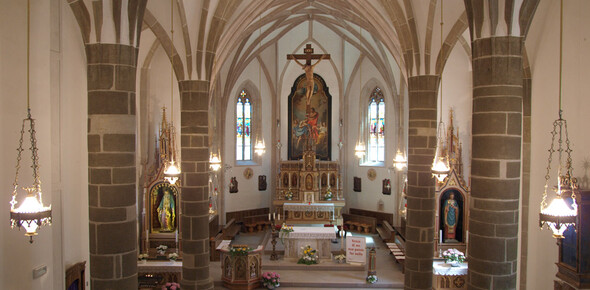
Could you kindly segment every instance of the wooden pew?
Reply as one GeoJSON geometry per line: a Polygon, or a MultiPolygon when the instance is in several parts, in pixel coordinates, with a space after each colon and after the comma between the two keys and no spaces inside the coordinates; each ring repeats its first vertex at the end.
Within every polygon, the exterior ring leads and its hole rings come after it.
{"type": "Polygon", "coordinates": [[[386,243],[386,244],[390,251],[390,252],[394,257],[397,263],[399,263],[401,267],[402,271],[403,274],[404,272],[405,254],[405,250],[402,246],[401,248],[398,243],[392,242],[391,242],[386,243]]]}
{"type": "Polygon", "coordinates": [[[223,226],[222,231],[222,240],[233,240],[237,234],[239,234],[241,227],[241,225],[237,224],[235,220],[236,219],[231,219],[223,226]]]}
{"type": "Polygon", "coordinates": [[[363,216],[359,215],[342,213],[343,221],[344,225],[347,225],[350,231],[357,231],[357,232],[374,234],[376,226],[376,219],[373,217],[363,216]]]}
{"type": "Polygon", "coordinates": [[[395,231],[391,225],[387,220],[383,220],[381,224],[376,227],[377,232],[384,242],[388,243],[389,242],[393,242],[395,239],[395,231]]]}

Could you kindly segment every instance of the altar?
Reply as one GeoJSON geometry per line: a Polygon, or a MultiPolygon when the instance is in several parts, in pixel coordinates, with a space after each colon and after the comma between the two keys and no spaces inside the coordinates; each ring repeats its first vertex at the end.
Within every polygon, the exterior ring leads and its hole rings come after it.
{"type": "Polygon", "coordinates": [[[433,283],[434,289],[466,289],[466,284],[468,268],[468,264],[466,262],[460,263],[458,267],[453,267],[443,261],[433,261],[433,283]]]}
{"type": "Polygon", "coordinates": [[[283,203],[283,210],[286,214],[287,220],[292,220],[297,218],[304,217],[319,219],[323,219],[334,220],[334,203],[283,203]]]}
{"type": "Polygon", "coordinates": [[[293,227],[294,231],[285,236],[283,239],[285,251],[284,258],[287,259],[299,259],[302,254],[302,248],[308,245],[317,250],[318,257],[321,259],[331,259],[331,240],[336,238],[335,227],[293,227]]]}

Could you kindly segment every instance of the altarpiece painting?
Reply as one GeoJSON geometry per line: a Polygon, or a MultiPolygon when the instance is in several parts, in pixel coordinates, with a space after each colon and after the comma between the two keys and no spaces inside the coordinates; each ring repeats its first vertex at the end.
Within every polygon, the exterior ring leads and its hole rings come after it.
{"type": "Polygon", "coordinates": [[[312,148],[315,148],[317,158],[321,160],[330,160],[331,156],[331,96],[325,82],[322,77],[314,73],[314,91],[311,100],[311,105],[310,112],[306,112],[306,78],[305,74],[300,75],[295,81],[288,99],[288,106],[289,114],[288,118],[289,132],[288,160],[298,160],[302,159],[307,140],[311,137],[312,143],[312,148]]]}

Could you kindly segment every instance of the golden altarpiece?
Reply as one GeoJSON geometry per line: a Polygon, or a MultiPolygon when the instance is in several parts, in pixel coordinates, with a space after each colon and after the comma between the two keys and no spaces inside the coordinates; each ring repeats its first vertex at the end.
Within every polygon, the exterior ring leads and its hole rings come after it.
{"type": "Polygon", "coordinates": [[[470,190],[464,179],[463,172],[462,149],[462,145],[459,139],[459,133],[453,123],[453,112],[451,109],[450,114],[450,121],[447,129],[446,140],[444,144],[443,153],[448,158],[450,169],[448,176],[441,182],[436,182],[436,198],[437,202],[435,227],[436,231],[436,256],[448,249],[455,248],[465,253],[467,249],[469,205],[470,190]]]}
{"type": "Polygon", "coordinates": [[[142,216],[141,236],[142,253],[148,253],[151,257],[155,252],[155,248],[160,245],[164,245],[168,247],[168,253],[175,251],[179,253],[178,245],[181,234],[179,225],[180,219],[180,181],[170,182],[164,177],[164,172],[171,161],[176,160],[175,143],[175,135],[174,128],[171,123],[167,122],[165,108],[163,108],[162,119],[160,126],[158,138],[155,145],[155,151],[154,162],[147,171],[145,180],[142,216]]]}
{"type": "Polygon", "coordinates": [[[298,161],[282,161],[279,166],[280,170],[277,179],[276,191],[273,197],[273,205],[288,224],[324,224],[334,222],[339,219],[341,210],[345,205],[345,201],[340,183],[340,169],[338,161],[321,161],[316,159],[315,151],[308,147],[303,154],[303,159],[298,161]]]}

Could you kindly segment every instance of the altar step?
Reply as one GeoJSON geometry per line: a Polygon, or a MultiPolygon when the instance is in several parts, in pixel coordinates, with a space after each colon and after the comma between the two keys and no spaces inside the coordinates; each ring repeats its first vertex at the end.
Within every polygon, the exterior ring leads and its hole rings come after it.
{"type": "Polygon", "coordinates": [[[282,260],[278,261],[264,261],[262,268],[263,271],[293,270],[310,271],[366,271],[366,265],[344,264],[339,264],[331,261],[327,262],[322,262],[318,264],[310,265],[301,264],[297,264],[296,261],[285,261],[282,260]]]}

